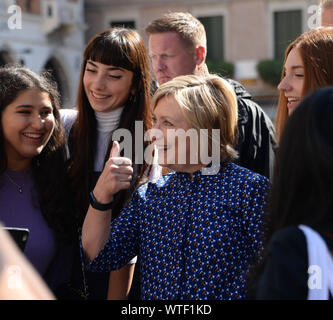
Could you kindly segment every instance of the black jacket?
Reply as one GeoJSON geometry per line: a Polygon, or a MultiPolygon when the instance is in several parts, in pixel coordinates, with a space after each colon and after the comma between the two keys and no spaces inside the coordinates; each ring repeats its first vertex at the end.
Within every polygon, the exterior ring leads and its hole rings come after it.
{"type": "Polygon", "coordinates": [[[239,154],[239,158],[234,162],[255,172],[270,178],[272,177],[275,158],[275,150],[277,145],[275,137],[275,131],[273,123],[260,106],[252,100],[252,97],[241,84],[228,78],[228,82],[233,86],[236,93],[238,104],[238,132],[239,136],[236,148],[239,154]]]}

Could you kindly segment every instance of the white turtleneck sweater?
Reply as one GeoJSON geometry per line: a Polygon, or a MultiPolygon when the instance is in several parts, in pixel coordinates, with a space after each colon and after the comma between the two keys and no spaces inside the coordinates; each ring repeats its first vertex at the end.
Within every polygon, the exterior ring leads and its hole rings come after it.
{"type": "Polygon", "coordinates": [[[95,159],[94,167],[94,171],[99,172],[103,171],[104,165],[104,158],[105,158],[109,142],[113,131],[118,127],[122,111],[123,111],[124,107],[115,109],[109,112],[102,112],[94,111],[97,122],[97,153],[95,159]]]}

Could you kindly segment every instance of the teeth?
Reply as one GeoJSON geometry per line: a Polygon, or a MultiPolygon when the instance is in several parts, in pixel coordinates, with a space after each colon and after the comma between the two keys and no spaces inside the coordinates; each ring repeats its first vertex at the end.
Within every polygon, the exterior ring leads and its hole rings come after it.
{"type": "Polygon", "coordinates": [[[103,99],[109,97],[106,95],[99,95],[93,92],[92,91],[92,95],[96,98],[99,99],[103,99]]]}
{"type": "Polygon", "coordinates": [[[300,101],[299,100],[298,98],[288,98],[288,102],[300,101]]]}
{"type": "Polygon", "coordinates": [[[42,134],[38,134],[28,133],[24,133],[24,136],[31,138],[35,138],[35,139],[43,137],[42,136],[42,134]]]}

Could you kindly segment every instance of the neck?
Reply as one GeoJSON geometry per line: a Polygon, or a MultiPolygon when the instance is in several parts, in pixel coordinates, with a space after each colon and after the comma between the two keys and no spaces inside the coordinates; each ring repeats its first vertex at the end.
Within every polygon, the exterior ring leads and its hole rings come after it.
{"type": "Polygon", "coordinates": [[[103,132],[109,132],[113,130],[118,126],[121,115],[124,108],[125,107],[120,107],[116,109],[109,112],[102,112],[94,111],[97,122],[97,130],[103,132]]]}
{"type": "Polygon", "coordinates": [[[182,165],[173,164],[175,165],[167,165],[165,166],[161,165],[164,167],[174,171],[188,173],[193,173],[200,170],[205,167],[205,166],[201,164],[195,165],[180,164],[182,165]]]}
{"type": "Polygon", "coordinates": [[[7,169],[17,171],[22,171],[27,169],[30,168],[31,164],[31,159],[19,160],[8,159],[7,162],[7,169]]]}

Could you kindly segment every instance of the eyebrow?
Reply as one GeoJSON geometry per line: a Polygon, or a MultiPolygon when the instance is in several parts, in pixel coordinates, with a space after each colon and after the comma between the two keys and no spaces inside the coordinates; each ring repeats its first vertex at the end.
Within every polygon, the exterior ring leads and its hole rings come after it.
{"type": "MultiPolygon", "coordinates": [[[[31,105],[19,105],[15,107],[16,109],[23,108],[28,108],[32,109],[35,107],[31,105]]],[[[44,105],[43,104],[42,108],[46,108],[53,109],[53,108],[52,106],[44,105]]]]}
{"type": "MultiPolygon", "coordinates": [[[[105,69],[109,71],[113,71],[117,70],[120,71],[124,71],[122,68],[118,67],[109,67],[105,69]]],[[[87,63],[88,63],[97,68],[99,67],[94,63],[92,61],[88,60],[87,63]]]]}
{"type": "Polygon", "coordinates": [[[297,66],[292,66],[291,69],[295,69],[302,68],[304,69],[304,66],[300,65],[295,65],[297,66]]]}
{"type": "MultiPolygon", "coordinates": [[[[292,66],[290,69],[294,70],[295,69],[301,68],[304,69],[304,66],[300,65],[295,65],[297,66],[292,66]]],[[[286,70],[286,69],[285,65],[283,69],[286,70]]]]}
{"type": "MultiPolygon", "coordinates": [[[[178,120],[169,116],[161,116],[160,119],[163,120],[171,121],[177,123],[178,123],[178,120]]],[[[155,114],[153,112],[152,116],[156,118],[157,118],[155,114]]]]}

